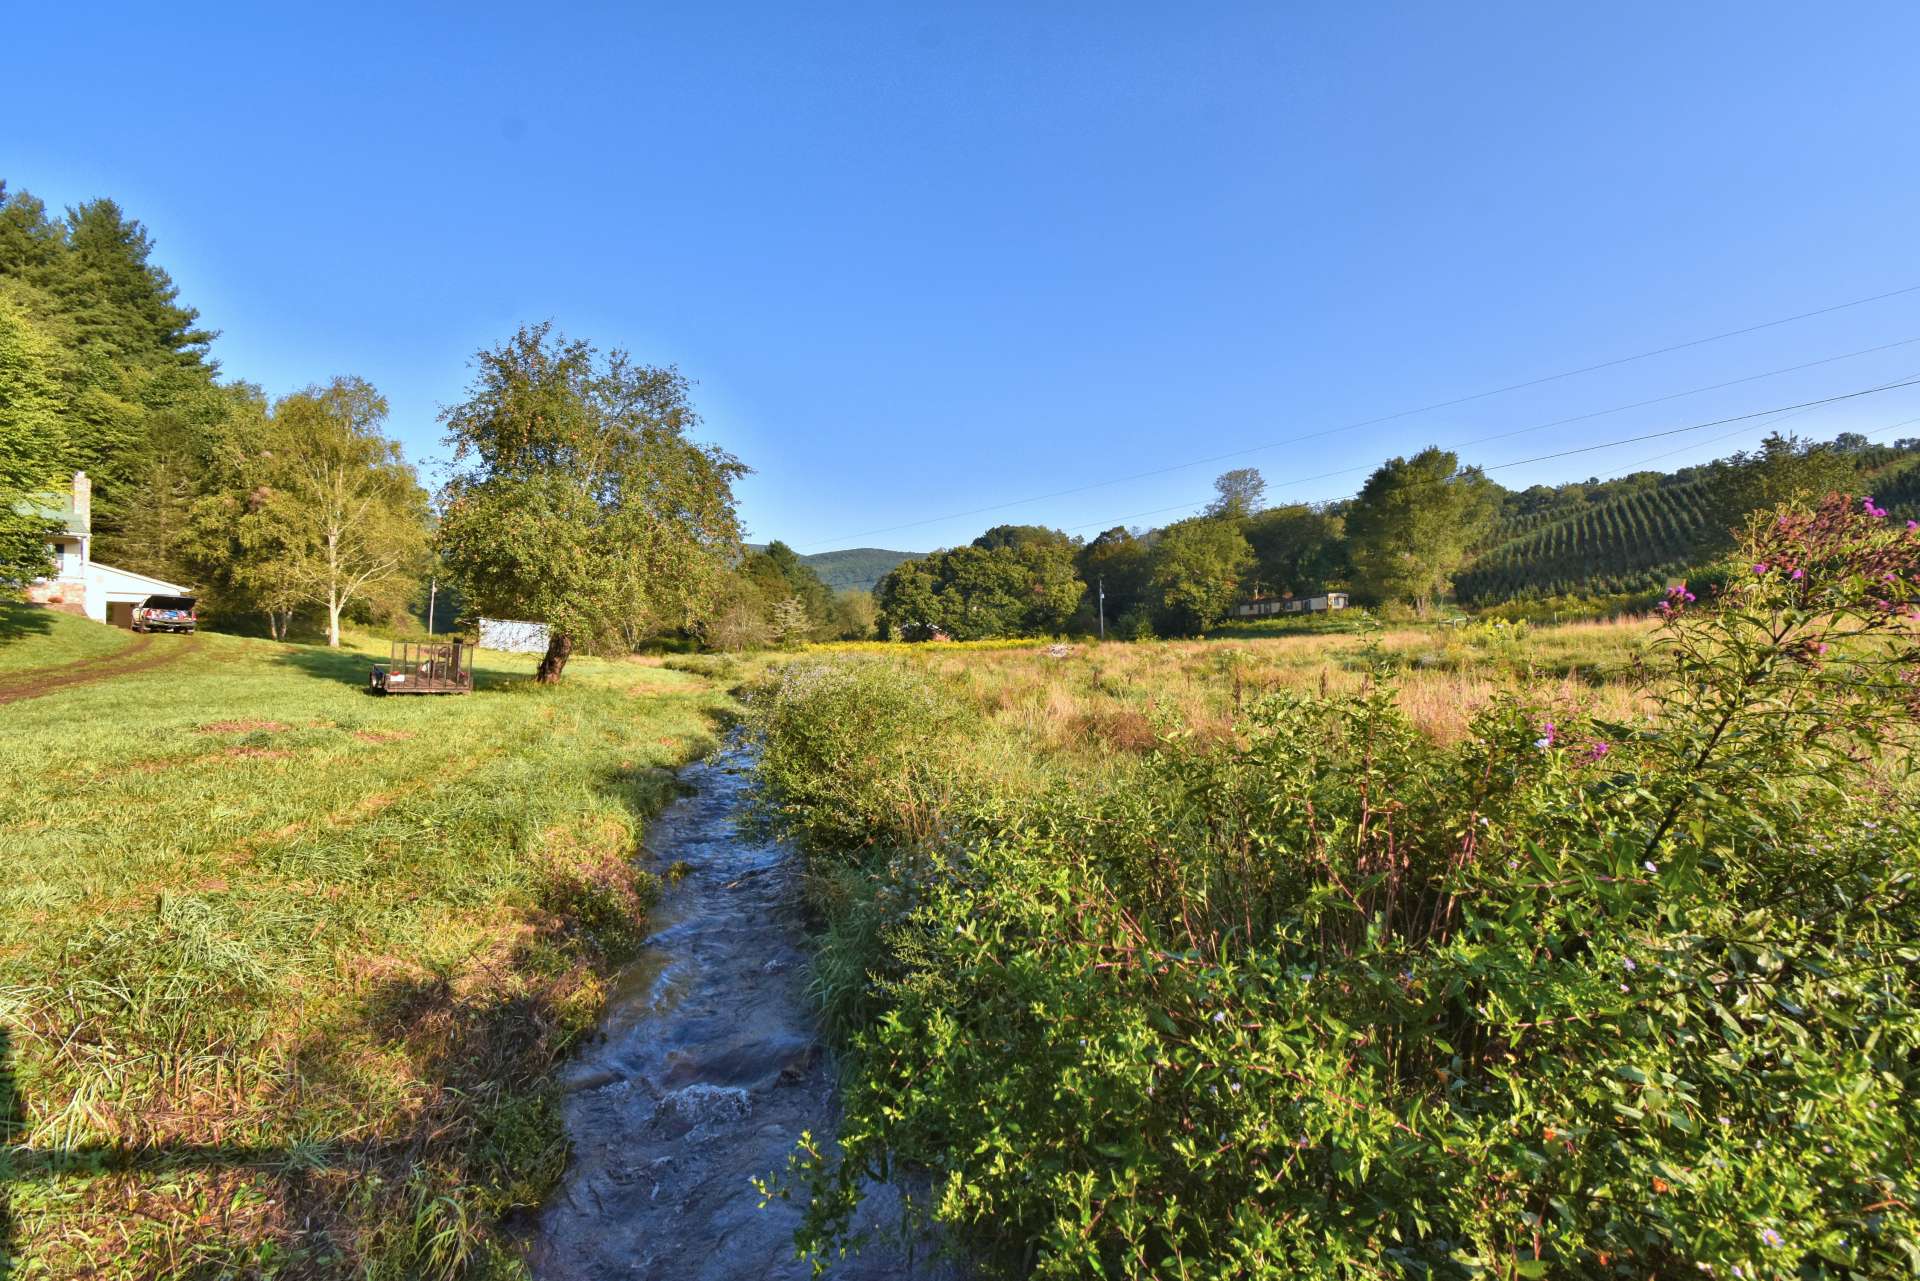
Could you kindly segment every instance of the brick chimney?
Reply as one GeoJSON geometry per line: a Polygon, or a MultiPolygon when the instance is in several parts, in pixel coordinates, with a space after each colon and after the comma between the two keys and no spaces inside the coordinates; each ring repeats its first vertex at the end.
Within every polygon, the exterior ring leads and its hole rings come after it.
{"type": "Polygon", "coordinates": [[[79,523],[83,529],[90,530],[91,496],[91,480],[84,471],[77,471],[73,477],[72,488],[73,504],[79,523]]]}

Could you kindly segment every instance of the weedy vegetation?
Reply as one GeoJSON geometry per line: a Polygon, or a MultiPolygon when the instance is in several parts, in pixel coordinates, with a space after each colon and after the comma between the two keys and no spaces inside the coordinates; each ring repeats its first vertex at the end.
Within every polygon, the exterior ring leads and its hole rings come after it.
{"type": "Polygon", "coordinates": [[[1674,588],[1653,626],[1422,633],[1236,644],[1104,646],[1059,659],[1035,650],[805,657],[772,671],[751,700],[768,820],[803,839],[822,922],[816,989],[846,1048],[845,1121],[837,1152],[806,1142],[774,1192],[810,1202],[804,1243],[824,1259],[845,1242],[864,1178],[910,1167],[932,1174],[931,1211],[989,1272],[1050,1277],[1907,1276],[1920,1267],[1915,1088],[1920,1082],[1920,786],[1920,531],[1866,503],[1834,500],[1757,517],[1716,596],[1674,588]]]}

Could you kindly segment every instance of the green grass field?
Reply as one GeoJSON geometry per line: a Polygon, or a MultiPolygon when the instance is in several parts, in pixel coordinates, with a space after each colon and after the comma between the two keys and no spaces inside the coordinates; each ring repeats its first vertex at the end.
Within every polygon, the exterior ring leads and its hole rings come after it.
{"type": "MultiPolygon", "coordinates": [[[[636,942],[652,884],[631,865],[644,819],[673,794],[671,768],[711,746],[729,704],[705,679],[641,664],[576,660],[559,690],[525,682],[531,659],[485,654],[472,696],[377,699],[364,692],[367,655],[205,634],[152,639],[178,656],[162,665],[8,704],[0,721],[0,822],[9,850],[0,891],[0,1027],[12,1072],[5,1168],[9,1247],[20,1276],[514,1275],[520,1266],[495,1229],[504,1215],[537,1203],[565,1161],[549,1070],[597,1016],[601,979],[636,942]]],[[[57,616],[48,630],[22,625],[0,641],[0,670],[23,672],[108,652],[124,635],[57,616]]]]}
{"type": "Polygon", "coordinates": [[[124,650],[135,638],[128,632],[102,626],[80,617],[43,608],[0,602],[0,681],[38,668],[107,657],[124,650]]]}

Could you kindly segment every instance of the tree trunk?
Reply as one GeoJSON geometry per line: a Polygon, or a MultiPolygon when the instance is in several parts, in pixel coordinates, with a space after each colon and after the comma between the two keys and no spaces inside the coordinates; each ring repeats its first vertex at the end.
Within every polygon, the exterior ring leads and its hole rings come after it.
{"type": "Polygon", "coordinates": [[[550,635],[548,648],[537,669],[535,678],[539,683],[552,685],[560,682],[564,667],[573,650],[573,639],[565,633],[555,632],[550,635]]]}
{"type": "Polygon", "coordinates": [[[327,643],[329,647],[338,648],[340,644],[340,619],[341,607],[339,601],[330,598],[328,604],[329,619],[327,643]]]}

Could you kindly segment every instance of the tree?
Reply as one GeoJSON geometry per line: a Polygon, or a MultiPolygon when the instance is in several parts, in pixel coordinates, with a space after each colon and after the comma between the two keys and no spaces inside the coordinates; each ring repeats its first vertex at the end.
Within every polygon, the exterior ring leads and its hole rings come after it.
{"type": "Polygon", "coordinates": [[[1346,531],[1356,584],[1374,600],[1409,600],[1423,613],[1450,588],[1452,577],[1497,514],[1499,490],[1476,468],[1461,469],[1455,454],[1432,446],[1409,458],[1392,458],[1372,474],[1346,514],[1346,531]]]}
{"type": "Polygon", "coordinates": [[[15,295],[0,287],[0,590],[11,594],[18,586],[49,572],[48,540],[51,524],[24,505],[30,495],[64,488],[73,463],[63,416],[64,398],[57,379],[57,354],[54,344],[37,328],[15,295]]]}
{"type": "Polygon", "coordinates": [[[1227,471],[1214,480],[1217,497],[1209,505],[1205,514],[1212,517],[1234,520],[1242,520],[1263,510],[1266,483],[1260,472],[1253,468],[1241,468],[1227,471]]]}
{"type": "Polygon", "coordinates": [[[1060,531],[1036,526],[1005,526],[991,528],[969,545],[941,551],[898,565],[874,589],[878,625],[884,634],[910,640],[925,639],[937,631],[959,640],[1049,634],[1062,630],[1080,602],[1084,588],[1075,568],[1077,542],[1060,531]]]}
{"type": "Polygon", "coordinates": [[[87,470],[94,482],[93,521],[95,556],[129,567],[169,572],[171,567],[144,561],[142,551],[122,537],[126,521],[142,514],[149,499],[144,483],[156,446],[153,418],[212,388],[217,369],[207,353],[213,333],[198,327],[196,311],[180,302],[176,285],[152,257],[152,242],[144,227],[109,200],[94,200],[69,211],[63,221],[50,220],[43,204],[28,193],[0,191],[0,280],[58,350],[57,366],[72,467],[87,470]]]}
{"type": "Polygon", "coordinates": [[[678,371],[634,364],[624,351],[601,354],[585,341],[569,341],[544,323],[522,328],[499,347],[481,351],[467,401],[442,412],[455,470],[443,489],[438,546],[472,608],[486,615],[546,622],[550,640],[536,679],[557,684],[575,646],[632,645],[665,628],[696,630],[713,614],[741,548],[732,485],[747,470],[731,454],[688,438],[698,421],[678,371]]]}
{"type": "Polygon", "coordinates": [[[411,599],[427,556],[426,497],[396,445],[380,434],[388,404],[371,385],[357,378],[341,378],[284,398],[275,406],[263,490],[254,497],[240,539],[249,553],[241,579],[272,600],[269,609],[312,600],[326,609],[328,646],[339,646],[341,615],[356,602],[397,613],[411,599]]]}
{"type": "Polygon", "coordinates": [[[823,633],[832,626],[833,603],[832,594],[816,572],[785,543],[775,540],[761,550],[749,553],[742,562],[738,572],[742,591],[751,598],[763,616],[772,622],[773,611],[784,601],[790,598],[798,600],[807,619],[809,633],[823,633]]]}
{"type": "Polygon", "coordinates": [[[1103,532],[1079,550],[1076,556],[1076,567],[1093,607],[1089,614],[1090,624],[1097,621],[1098,601],[1093,599],[1104,585],[1106,618],[1110,623],[1139,608],[1146,599],[1148,583],[1148,550],[1144,542],[1122,527],[1114,527],[1103,532]]]}
{"type": "Polygon", "coordinates": [[[783,648],[797,648],[806,642],[814,625],[808,614],[805,603],[795,596],[788,596],[774,605],[769,621],[769,628],[775,644],[783,648]]]}
{"type": "Polygon", "coordinates": [[[1816,500],[1833,491],[1847,492],[1859,477],[1855,462],[1835,446],[1818,444],[1789,435],[1770,433],[1757,451],[1742,451],[1713,466],[1710,485],[1714,517],[1724,532],[1721,545],[1731,545],[1733,530],[1742,525],[1749,513],[1793,500],[1816,500]]]}
{"type": "Polygon", "coordinates": [[[1252,560],[1251,550],[1236,521],[1199,516],[1164,528],[1153,542],[1149,556],[1149,582],[1163,627],[1176,633],[1198,634],[1224,617],[1239,594],[1242,576],[1252,560]]]}
{"type": "Polygon", "coordinates": [[[840,639],[867,639],[875,636],[878,617],[873,593],[856,588],[848,588],[836,593],[831,614],[831,625],[834,636],[840,639]]]}
{"type": "Polygon", "coordinates": [[[1247,522],[1244,531],[1256,557],[1252,575],[1267,588],[1301,595],[1310,594],[1345,580],[1349,570],[1343,517],[1335,511],[1305,504],[1294,504],[1261,511],[1247,522]]]}

